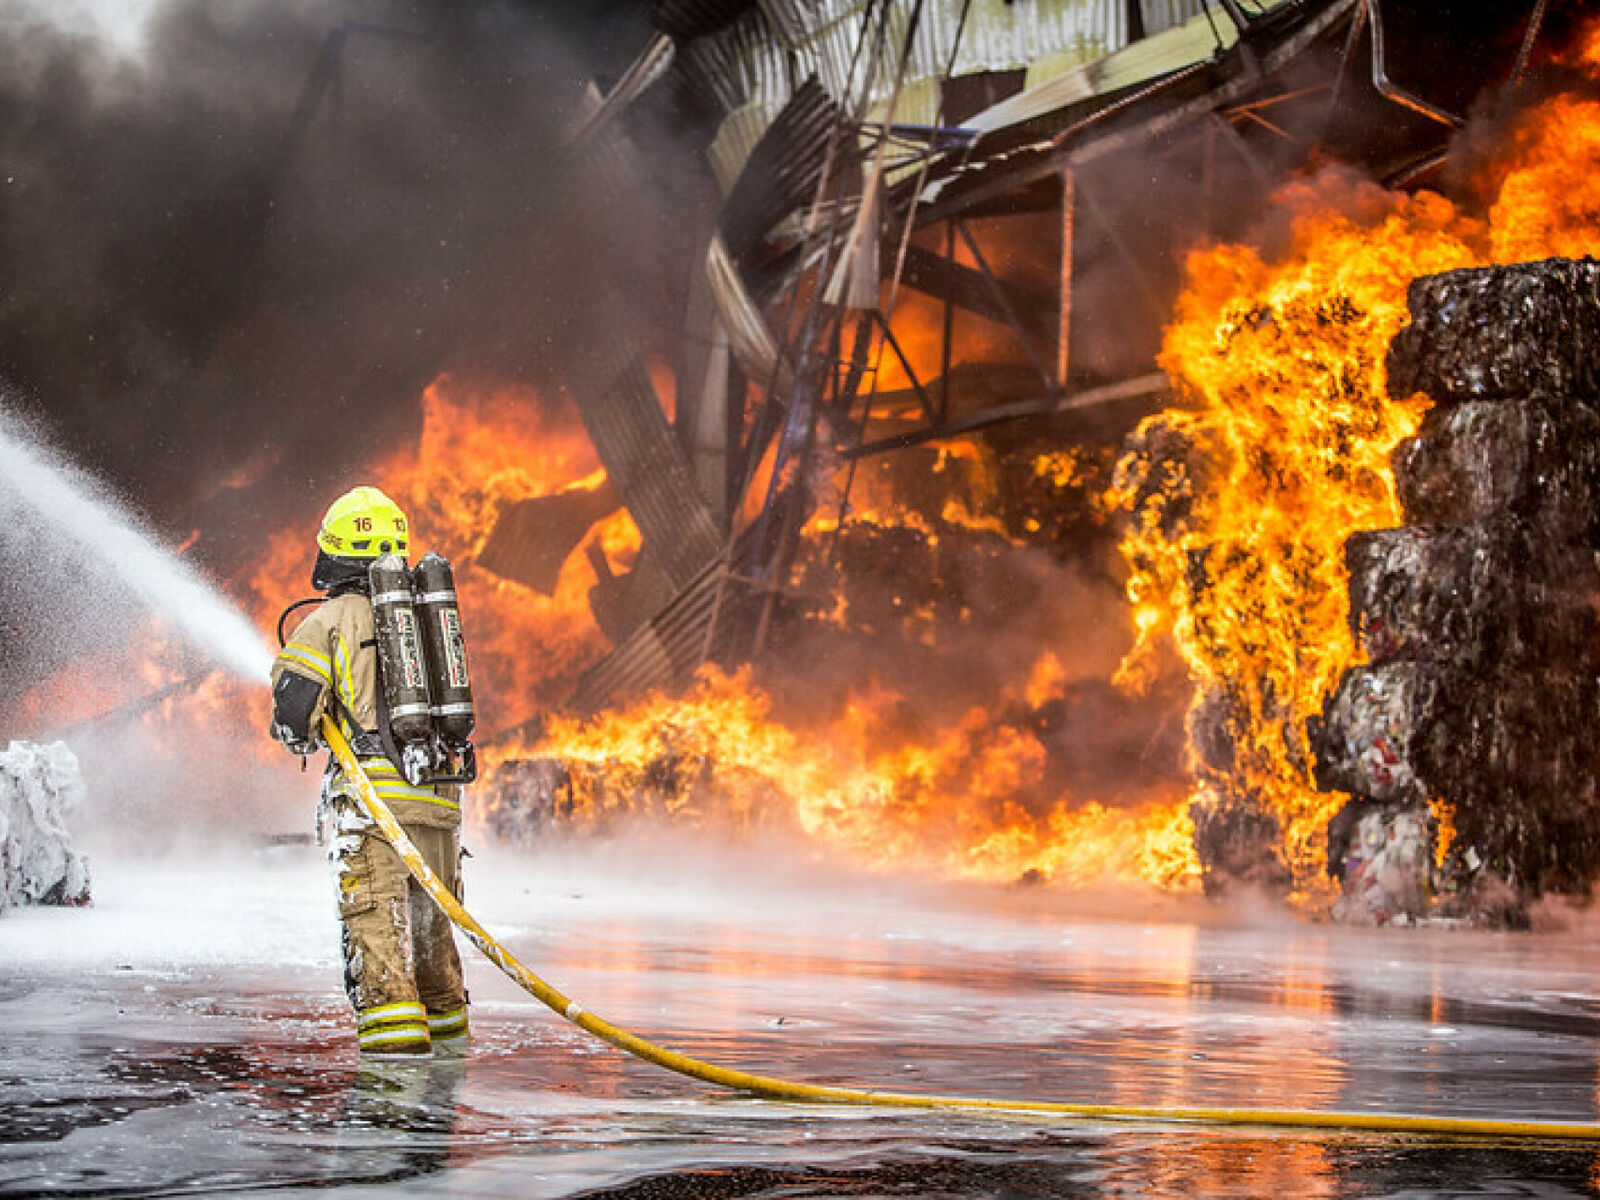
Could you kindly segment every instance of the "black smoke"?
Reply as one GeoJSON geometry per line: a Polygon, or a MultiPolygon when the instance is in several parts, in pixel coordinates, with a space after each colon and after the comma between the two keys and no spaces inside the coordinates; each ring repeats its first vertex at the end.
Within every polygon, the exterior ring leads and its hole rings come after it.
{"type": "Polygon", "coordinates": [[[129,58],[14,6],[0,53],[0,379],[71,457],[110,482],[175,539],[200,528],[200,554],[225,573],[288,514],[304,518],[415,434],[420,390],[443,370],[553,387],[563,347],[598,319],[591,282],[605,263],[622,269],[621,291],[649,315],[660,288],[653,237],[664,218],[650,197],[621,198],[597,186],[563,150],[562,130],[590,78],[618,71],[650,35],[634,4],[410,3],[394,0],[172,0],[154,14],[143,53],[129,58]]]}

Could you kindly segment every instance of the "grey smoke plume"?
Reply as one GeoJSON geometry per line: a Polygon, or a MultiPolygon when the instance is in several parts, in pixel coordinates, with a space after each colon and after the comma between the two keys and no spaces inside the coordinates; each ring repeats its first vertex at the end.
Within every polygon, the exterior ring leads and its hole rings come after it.
{"type": "Polygon", "coordinates": [[[567,19],[585,6],[520,3],[407,3],[402,0],[171,0],[152,17],[144,55],[125,60],[12,4],[0,53],[0,373],[69,454],[131,495],[175,536],[202,528],[201,554],[226,570],[267,531],[322,504],[368,462],[411,440],[419,391],[443,369],[544,383],[558,345],[586,320],[586,286],[599,262],[649,263],[649,218],[600,198],[559,151],[561,126],[590,74],[633,47],[625,5],[587,6],[582,43],[567,19]]]}

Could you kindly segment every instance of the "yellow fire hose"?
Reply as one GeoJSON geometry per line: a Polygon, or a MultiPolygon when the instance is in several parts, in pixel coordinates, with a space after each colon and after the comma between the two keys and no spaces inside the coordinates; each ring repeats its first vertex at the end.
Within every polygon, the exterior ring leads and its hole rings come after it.
{"type": "Polygon", "coordinates": [[[531,995],[581,1029],[642,1060],[712,1084],[766,1098],[796,1101],[936,1109],[987,1110],[1087,1118],[1291,1127],[1460,1136],[1497,1139],[1555,1139],[1600,1142],[1600,1124],[1590,1123],[1447,1118],[1390,1114],[1073,1103],[956,1096],[923,1095],[802,1083],[729,1069],[658,1046],[590,1012],[535,975],[484,929],[433,873],[374,788],[336,724],[326,716],[322,719],[322,736],[349,779],[354,783],[365,807],[418,882],[447,915],[492,963],[531,995]]]}

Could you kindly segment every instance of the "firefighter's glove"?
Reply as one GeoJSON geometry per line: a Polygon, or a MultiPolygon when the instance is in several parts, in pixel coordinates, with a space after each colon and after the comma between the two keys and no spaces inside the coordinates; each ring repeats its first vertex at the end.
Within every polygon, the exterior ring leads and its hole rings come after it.
{"type": "Polygon", "coordinates": [[[321,685],[291,671],[284,671],[274,686],[271,735],[293,753],[303,756],[311,754],[319,748],[313,717],[319,706],[323,689],[321,685]]]}
{"type": "Polygon", "coordinates": [[[316,738],[301,738],[286,724],[275,721],[271,728],[271,735],[293,754],[303,757],[313,755],[320,747],[316,738]]]}

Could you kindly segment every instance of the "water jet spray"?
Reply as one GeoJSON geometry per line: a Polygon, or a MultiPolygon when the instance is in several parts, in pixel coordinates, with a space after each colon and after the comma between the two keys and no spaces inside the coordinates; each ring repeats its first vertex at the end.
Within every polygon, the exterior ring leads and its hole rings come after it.
{"type": "Polygon", "coordinates": [[[165,548],[85,474],[50,451],[11,414],[0,407],[0,510],[21,508],[104,567],[148,609],[220,668],[245,681],[264,684],[272,661],[264,638],[247,618],[198,573],[165,548]]]}

